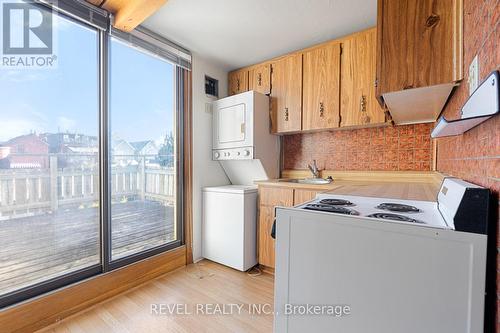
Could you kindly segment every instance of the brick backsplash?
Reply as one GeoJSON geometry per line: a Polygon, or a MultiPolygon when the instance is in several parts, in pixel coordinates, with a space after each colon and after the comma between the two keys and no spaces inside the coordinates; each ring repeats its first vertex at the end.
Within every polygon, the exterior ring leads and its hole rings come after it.
{"type": "MultiPolygon", "coordinates": [[[[500,223],[498,216],[498,197],[500,190],[500,116],[496,116],[462,135],[454,137],[437,139],[437,170],[450,175],[455,176],[491,189],[497,206],[491,209],[497,224],[497,231],[500,223]]],[[[463,82],[456,90],[445,107],[444,114],[449,119],[457,118],[461,107],[468,97],[468,87],[466,83],[468,78],[468,67],[474,57],[478,55],[480,74],[480,80],[484,80],[492,71],[500,68],[500,0],[464,0],[464,78],[463,82]]],[[[500,236],[496,233],[497,252],[492,254],[497,256],[496,265],[496,277],[491,277],[496,280],[497,290],[491,293],[497,295],[496,310],[496,320],[485,332],[489,331],[494,327],[500,333],[500,324],[499,317],[500,299],[498,292],[500,288],[500,282],[498,262],[500,262],[500,236]]],[[[490,308],[495,305],[489,303],[490,308]]]]}
{"type": "Polygon", "coordinates": [[[385,127],[298,134],[285,136],[283,140],[284,162],[284,169],[307,169],[307,164],[316,159],[319,168],[338,171],[345,170],[381,170],[396,171],[400,170],[427,171],[431,170],[432,164],[432,144],[430,138],[430,133],[434,124],[419,124],[391,127],[385,127]]]}

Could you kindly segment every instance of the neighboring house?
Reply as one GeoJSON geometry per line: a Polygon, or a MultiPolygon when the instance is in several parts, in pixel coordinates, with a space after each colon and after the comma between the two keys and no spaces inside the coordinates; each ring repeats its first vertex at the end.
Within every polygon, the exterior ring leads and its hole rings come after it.
{"type": "Polygon", "coordinates": [[[9,169],[10,167],[10,162],[8,156],[9,158],[10,152],[10,147],[4,146],[5,145],[0,145],[0,169],[9,169]]]}
{"type": "Polygon", "coordinates": [[[112,142],[112,152],[114,156],[120,158],[120,157],[124,157],[129,158],[135,156],[135,150],[133,146],[128,142],[122,139],[114,139],[112,142]]]}
{"type": "Polygon", "coordinates": [[[130,144],[135,150],[135,154],[138,156],[147,156],[150,158],[156,158],[159,152],[159,149],[152,139],[147,141],[131,142],[130,144]]]}
{"type": "Polygon", "coordinates": [[[0,159],[4,159],[8,157],[10,154],[10,152],[11,148],[2,144],[1,146],[0,144],[0,159]]]}
{"type": "Polygon", "coordinates": [[[49,150],[51,154],[57,154],[58,168],[81,168],[94,167],[97,160],[98,148],[98,138],[95,136],[90,136],[77,133],[60,132],[58,133],[48,133],[42,134],[49,145],[49,150]]]}
{"type": "Polygon", "coordinates": [[[123,167],[128,165],[137,164],[135,157],[135,150],[131,144],[124,140],[115,137],[112,141],[112,148],[113,164],[117,164],[123,167]]]}
{"type": "Polygon", "coordinates": [[[88,168],[93,168],[97,167],[98,159],[99,147],[97,146],[84,147],[74,146],[64,146],[64,155],[58,157],[59,163],[64,163],[60,166],[65,167],[88,168]]]}
{"type": "Polygon", "coordinates": [[[8,158],[10,168],[49,168],[49,144],[45,141],[43,137],[36,134],[29,134],[27,135],[19,136],[8,141],[4,145],[5,147],[9,147],[10,152],[8,158]]]}
{"type": "Polygon", "coordinates": [[[68,151],[67,147],[98,147],[98,138],[95,136],[90,136],[82,134],[74,133],[57,133],[53,134],[47,133],[43,135],[49,144],[49,148],[50,152],[55,154],[60,153],[71,153],[71,151],[68,151]]]}

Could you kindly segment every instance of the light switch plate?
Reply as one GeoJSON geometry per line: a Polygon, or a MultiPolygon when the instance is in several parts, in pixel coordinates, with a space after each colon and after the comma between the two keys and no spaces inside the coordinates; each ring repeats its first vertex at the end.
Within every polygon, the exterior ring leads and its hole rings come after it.
{"type": "Polygon", "coordinates": [[[205,105],[205,113],[212,114],[213,112],[213,104],[210,102],[206,102],[205,105]]]}
{"type": "Polygon", "coordinates": [[[479,80],[479,67],[478,56],[476,55],[472,61],[469,67],[469,76],[468,80],[469,86],[469,95],[470,95],[475,91],[478,86],[479,80]]]}

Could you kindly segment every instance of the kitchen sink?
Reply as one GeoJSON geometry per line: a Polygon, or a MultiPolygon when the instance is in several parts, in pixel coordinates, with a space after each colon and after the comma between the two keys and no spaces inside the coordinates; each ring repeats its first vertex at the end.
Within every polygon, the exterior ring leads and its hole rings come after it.
{"type": "Polygon", "coordinates": [[[334,180],[330,178],[325,179],[323,178],[305,178],[303,179],[281,179],[280,182],[289,182],[294,183],[307,184],[322,185],[331,183],[334,180]]]}

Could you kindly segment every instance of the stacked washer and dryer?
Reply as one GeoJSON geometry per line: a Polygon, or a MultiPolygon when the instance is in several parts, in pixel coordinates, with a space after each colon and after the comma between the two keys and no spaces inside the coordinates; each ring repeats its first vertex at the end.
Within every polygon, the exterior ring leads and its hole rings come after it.
{"type": "Polygon", "coordinates": [[[270,101],[268,96],[254,91],[251,91],[221,99],[213,103],[213,146],[212,159],[220,162],[232,185],[203,188],[202,254],[203,257],[244,272],[257,264],[257,187],[253,182],[260,180],[279,178],[279,140],[277,136],[270,134],[270,101]]]}

